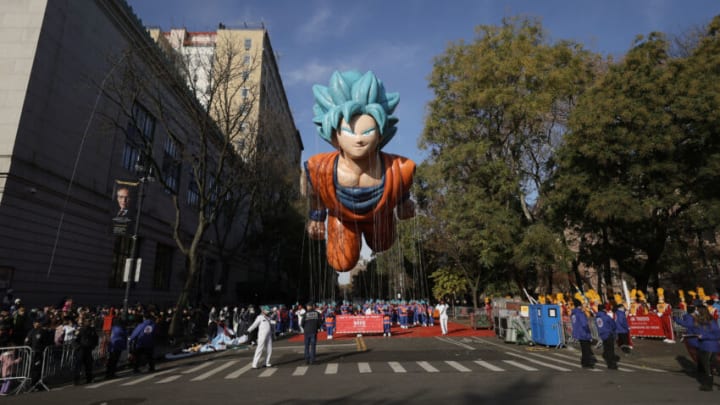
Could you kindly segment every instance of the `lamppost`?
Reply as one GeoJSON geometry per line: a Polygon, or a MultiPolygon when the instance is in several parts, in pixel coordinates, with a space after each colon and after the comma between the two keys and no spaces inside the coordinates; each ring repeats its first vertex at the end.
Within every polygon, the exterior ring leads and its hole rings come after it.
{"type": "Polygon", "coordinates": [[[140,157],[135,166],[135,171],[142,174],[138,180],[139,184],[138,193],[138,202],[136,215],[133,233],[131,237],[131,247],[129,256],[126,260],[124,274],[127,276],[123,304],[123,317],[127,322],[128,316],[128,305],[130,286],[135,277],[136,272],[140,270],[137,265],[141,261],[137,258],[138,242],[138,236],[143,203],[145,195],[145,183],[154,181],[155,179],[152,175],[152,167],[147,167],[140,163],[140,157]]]}

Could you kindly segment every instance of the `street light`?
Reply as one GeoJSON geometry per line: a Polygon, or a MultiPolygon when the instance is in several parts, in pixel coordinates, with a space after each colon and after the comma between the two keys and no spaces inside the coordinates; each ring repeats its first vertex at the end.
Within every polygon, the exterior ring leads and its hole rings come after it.
{"type": "Polygon", "coordinates": [[[138,201],[137,211],[132,238],[130,253],[125,263],[125,273],[127,276],[123,304],[123,317],[126,322],[128,319],[128,302],[131,282],[134,280],[136,271],[140,271],[135,265],[140,262],[137,257],[137,243],[143,202],[145,194],[145,183],[156,181],[152,174],[152,167],[147,167],[140,163],[140,157],[138,157],[138,162],[135,166],[135,171],[143,175],[139,178],[138,201]]]}

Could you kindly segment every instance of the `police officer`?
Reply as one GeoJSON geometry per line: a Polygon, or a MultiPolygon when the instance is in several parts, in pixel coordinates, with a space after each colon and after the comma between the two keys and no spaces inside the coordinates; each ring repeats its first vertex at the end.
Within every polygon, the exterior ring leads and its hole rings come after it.
{"type": "Polygon", "coordinates": [[[81,374],[84,368],[86,383],[90,384],[93,380],[93,361],[92,352],[99,342],[99,337],[95,329],[95,326],[90,318],[86,315],[81,320],[80,328],[76,332],[76,336],[73,340],[73,346],[75,353],[74,378],[74,384],[79,386],[81,374]]]}
{"type": "Polygon", "coordinates": [[[302,322],[302,328],[304,332],[304,356],[307,364],[313,364],[315,361],[317,338],[317,332],[322,328],[322,315],[314,308],[314,304],[311,302],[307,304],[307,311],[302,322]]]}
{"type": "Polygon", "coordinates": [[[27,334],[23,344],[30,347],[31,351],[31,363],[30,376],[32,385],[36,384],[40,379],[42,374],[43,356],[44,349],[52,343],[52,338],[42,323],[40,319],[36,318],[33,322],[33,327],[27,334]]]}

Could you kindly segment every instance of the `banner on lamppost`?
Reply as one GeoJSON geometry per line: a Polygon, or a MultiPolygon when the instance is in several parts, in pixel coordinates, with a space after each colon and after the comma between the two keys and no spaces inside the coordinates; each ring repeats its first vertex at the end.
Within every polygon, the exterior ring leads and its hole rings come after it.
{"type": "Polygon", "coordinates": [[[112,200],[113,200],[112,209],[113,214],[112,221],[114,235],[126,236],[132,234],[131,224],[136,220],[136,207],[138,182],[120,180],[116,180],[114,186],[112,200]]]}

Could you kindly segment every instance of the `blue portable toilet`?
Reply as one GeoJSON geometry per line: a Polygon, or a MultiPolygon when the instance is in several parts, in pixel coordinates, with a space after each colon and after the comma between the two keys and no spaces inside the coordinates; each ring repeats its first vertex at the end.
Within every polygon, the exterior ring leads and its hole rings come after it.
{"type": "Polygon", "coordinates": [[[530,306],[530,323],[533,342],[541,345],[552,346],[559,346],[565,343],[563,335],[561,309],[559,305],[555,304],[534,304],[530,306]]]}

